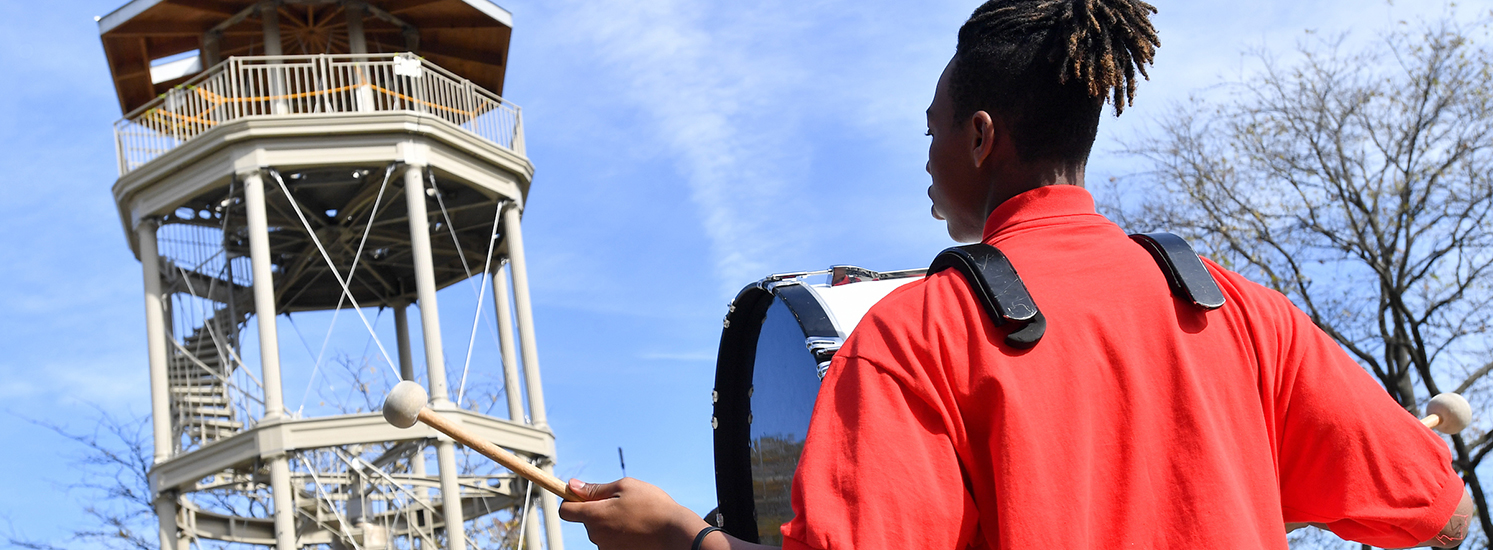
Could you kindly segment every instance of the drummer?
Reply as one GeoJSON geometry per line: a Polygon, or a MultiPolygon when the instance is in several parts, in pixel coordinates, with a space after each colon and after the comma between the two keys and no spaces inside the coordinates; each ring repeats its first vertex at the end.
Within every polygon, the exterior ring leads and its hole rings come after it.
{"type": "MultiPolygon", "coordinates": [[[[1443,442],[1397,405],[1338,345],[1281,295],[1207,262],[1228,303],[1213,312],[1194,309],[1173,298],[1155,262],[1118,227],[1096,213],[1084,185],[1084,169],[1106,99],[1121,113],[1159,42],[1149,19],[1155,8],[1137,0],[993,0],[979,7],[959,31],[957,49],[937,83],[928,117],[932,209],[956,241],[991,243],[1008,256],[1048,321],[1045,337],[1031,350],[1010,348],[958,273],[945,270],[899,289],[873,307],[835,358],[820,391],[791,496],[795,517],[782,528],[786,548],[846,549],[933,548],[1287,548],[1282,524],[1309,522],[1375,547],[1454,546],[1464,538],[1473,508],[1443,442]]],[[[714,529],[652,484],[626,479],[602,485],[570,481],[574,491],[597,501],[563,504],[561,517],[582,523],[601,550],[755,548],[714,529]]]]}

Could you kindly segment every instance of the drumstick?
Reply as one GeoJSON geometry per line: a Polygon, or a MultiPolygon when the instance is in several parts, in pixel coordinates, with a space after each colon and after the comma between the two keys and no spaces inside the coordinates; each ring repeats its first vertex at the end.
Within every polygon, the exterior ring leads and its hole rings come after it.
{"type": "Polygon", "coordinates": [[[422,422],[486,456],[524,478],[568,501],[579,502],[585,500],[571,490],[566,483],[491,443],[478,437],[426,407],[428,395],[422,386],[412,381],[402,381],[393,388],[383,404],[383,415],[389,423],[399,428],[409,428],[417,422],[422,422]]]}
{"type": "Polygon", "coordinates": [[[1427,406],[1427,416],[1420,420],[1425,426],[1447,434],[1457,434],[1471,422],[1471,410],[1470,405],[1460,394],[1447,392],[1439,394],[1431,399],[1427,406]]]}

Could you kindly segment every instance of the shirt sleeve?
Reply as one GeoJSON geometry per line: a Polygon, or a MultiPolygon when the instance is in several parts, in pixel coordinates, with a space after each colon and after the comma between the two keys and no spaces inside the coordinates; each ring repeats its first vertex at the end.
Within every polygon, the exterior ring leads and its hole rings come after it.
{"type": "Polygon", "coordinates": [[[947,418],[933,400],[898,370],[882,368],[870,359],[837,356],[818,396],[806,443],[792,486],[793,519],[782,527],[785,549],[855,549],[862,550],[918,548],[950,549],[967,547],[975,536],[978,515],[953,444],[947,418]]]}
{"type": "Polygon", "coordinates": [[[1321,522],[1343,538],[1382,547],[1407,547],[1432,538],[1447,522],[1463,495],[1463,484],[1450,465],[1451,457],[1445,442],[1397,404],[1365,369],[1356,363],[1329,336],[1315,326],[1306,315],[1279,296],[1279,317],[1286,328],[1279,332],[1280,365],[1276,410],[1279,433],[1279,469],[1284,522],[1321,522]]]}

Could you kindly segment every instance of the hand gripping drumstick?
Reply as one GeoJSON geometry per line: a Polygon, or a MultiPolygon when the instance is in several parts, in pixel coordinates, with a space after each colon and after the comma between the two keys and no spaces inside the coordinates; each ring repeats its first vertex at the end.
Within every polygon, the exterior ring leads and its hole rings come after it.
{"type": "Polygon", "coordinates": [[[1431,399],[1427,406],[1427,416],[1420,421],[1426,426],[1447,434],[1457,434],[1471,422],[1471,410],[1470,405],[1461,395],[1454,393],[1441,393],[1431,399]]]}
{"type": "Polygon", "coordinates": [[[417,422],[422,422],[486,456],[524,478],[568,501],[579,502],[585,500],[571,490],[566,483],[493,444],[474,435],[426,407],[428,395],[422,386],[412,381],[402,381],[394,387],[384,402],[383,416],[391,424],[399,428],[409,428],[417,422]]]}

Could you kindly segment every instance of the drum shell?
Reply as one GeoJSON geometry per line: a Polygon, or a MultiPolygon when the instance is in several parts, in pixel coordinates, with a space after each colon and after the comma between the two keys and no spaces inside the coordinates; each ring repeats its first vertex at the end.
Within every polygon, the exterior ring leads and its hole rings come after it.
{"type": "MultiPolygon", "coordinates": [[[[808,425],[807,416],[818,388],[817,381],[835,351],[871,305],[900,285],[917,280],[921,270],[880,274],[861,270],[887,280],[834,285],[810,284],[798,279],[768,279],[744,288],[732,303],[725,320],[718,354],[713,419],[718,508],[712,520],[735,537],[754,543],[776,535],[778,525],[792,516],[787,504],[790,475],[785,481],[779,470],[795,468],[802,441],[781,441],[774,437],[753,436],[753,415],[774,415],[789,407],[802,418],[773,419],[759,424],[808,425]],[[781,338],[759,342],[770,310],[776,305],[787,308],[803,337],[802,346],[786,354],[802,353],[806,361],[792,360],[808,369],[819,368],[810,388],[807,406],[780,407],[753,411],[755,378],[760,345],[793,339],[781,338]],[[757,464],[763,471],[753,479],[753,444],[761,455],[772,455],[772,464],[757,464]],[[759,527],[758,503],[769,507],[767,522],[759,527]],[[761,485],[754,498],[754,483],[761,485]]],[[[802,395],[805,376],[794,366],[764,365],[764,374],[795,377],[792,394],[802,395]]],[[[759,405],[774,398],[770,392],[754,396],[759,405]]],[[[774,323],[781,323],[782,314],[774,313],[774,323]]],[[[780,332],[785,329],[775,326],[772,331],[780,332]]],[[[767,350],[777,358],[778,350],[767,350]]],[[[765,380],[770,387],[777,381],[765,380]]]]}

